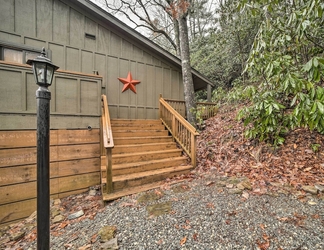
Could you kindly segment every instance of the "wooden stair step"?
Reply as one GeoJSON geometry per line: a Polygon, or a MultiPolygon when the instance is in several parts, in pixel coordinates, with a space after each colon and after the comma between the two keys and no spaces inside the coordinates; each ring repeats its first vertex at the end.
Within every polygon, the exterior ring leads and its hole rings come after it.
{"type": "Polygon", "coordinates": [[[158,119],[111,119],[111,125],[126,124],[146,124],[153,125],[157,124],[161,125],[162,123],[162,121],[158,119]]]}
{"type": "Polygon", "coordinates": [[[114,144],[117,145],[123,145],[140,144],[154,143],[161,142],[172,142],[173,140],[174,139],[170,136],[149,136],[147,137],[128,137],[114,138],[114,144]]]}
{"type": "Polygon", "coordinates": [[[154,135],[155,136],[168,136],[168,131],[166,130],[119,130],[117,131],[113,131],[113,135],[114,139],[122,137],[146,137],[154,135]]]}
{"type": "MultiPolygon", "coordinates": [[[[147,152],[147,151],[131,153],[127,154],[128,153],[120,154],[113,154],[112,157],[112,164],[117,164],[135,162],[143,161],[154,160],[165,158],[176,157],[181,155],[182,151],[182,149],[171,149],[169,150],[165,150],[151,151],[147,152]]],[[[105,165],[106,157],[107,156],[101,156],[101,165],[105,165]]]]}
{"type": "MultiPolygon", "coordinates": [[[[126,163],[114,165],[112,166],[112,170],[113,176],[123,175],[131,173],[135,173],[149,171],[153,171],[157,169],[167,168],[183,164],[187,164],[188,157],[184,156],[180,156],[178,157],[173,157],[155,160],[152,160],[136,162],[126,163]]],[[[105,177],[106,166],[104,164],[101,168],[102,173],[105,177]]]]}
{"type": "Polygon", "coordinates": [[[174,142],[163,142],[161,143],[149,143],[133,145],[115,145],[115,146],[112,150],[113,156],[114,154],[133,153],[141,151],[155,151],[160,150],[173,149],[177,148],[176,143],[174,142]]]}
{"type": "Polygon", "coordinates": [[[151,183],[136,187],[132,187],[108,194],[104,192],[102,192],[102,195],[103,201],[108,201],[115,200],[119,198],[137,193],[143,192],[148,190],[157,188],[162,186],[165,182],[163,181],[158,181],[160,182],[151,183]]]}
{"type": "MultiPolygon", "coordinates": [[[[190,171],[193,167],[190,165],[185,165],[183,166],[179,166],[149,171],[124,175],[117,176],[113,177],[113,187],[115,191],[119,190],[134,187],[145,185],[147,184],[156,182],[179,175],[189,173],[190,171]]],[[[106,184],[106,178],[102,178],[102,184],[106,184]]]]}
{"type": "Polygon", "coordinates": [[[190,171],[193,167],[189,165],[190,166],[186,165],[182,166],[179,166],[167,168],[159,169],[148,171],[136,173],[131,174],[121,175],[113,177],[113,186],[114,190],[120,190],[126,188],[132,187],[139,186],[146,184],[163,180],[178,175],[189,173],[190,171]]]}
{"type": "MultiPolygon", "coordinates": [[[[102,192],[102,195],[103,201],[108,201],[115,200],[122,197],[138,193],[144,192],[149,190],[158,188],[162,186],[167,182],[164,181],[160,181],[156,182],[143,185],[136,187],[126,188],[122,190],[118,191],[108,194],[104,192],[102,192]]],[[[183,180],[174,180],[171,185],[173,185],[180,182],[183,182],[183,180]]]]}
{"type": "Polygon", "coordinates": [[[124,125],[112,125],[112,131],[125,130],[161,130],[165,129],[164,125],[138,125],[130,124],[126,124],[124,125]]]}

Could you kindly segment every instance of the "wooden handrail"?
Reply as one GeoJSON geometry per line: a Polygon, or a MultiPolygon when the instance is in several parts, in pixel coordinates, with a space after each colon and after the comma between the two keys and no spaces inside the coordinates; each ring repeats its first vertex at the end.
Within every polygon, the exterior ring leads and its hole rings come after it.
{"type": "MultiPolygon", "coordinates": [[[[211,102],[198,102],[196,103],[197,107],[197,111],[199,111],[202,119],[207,119],[212,117],[216,115],[217,109],[218,109],[216,104],[211,102]]],[[[163,99],[172,106],[178,113],[184,117],[186,117],[186,112],[185,101],[176,100],[172,99],[163,99]]]]}
{"type": "Polygon", "coordinates": [[[196,138],[199,134],[193,126],[186,120],[160,95],[159,104],[159,109],[160,119],[170,132],[176,141],[180,144],[184,151],[188,154],[191,159],[191,162],[194,167],[196,167],[196,138]]]}
{"type": "Polygon", "coordinates": [[[112,178],[112,149],[114,146],[112,131],[111,127],[110,118],[107,99],[105,95],[101,95],[102,105],[102,115],[101,119],[102,125],[102,133],[103,145],[105,149],[106,161],[105,166],[106,164],[106,192],[108,193],[112,193],[113,191],[112,178]]]}
{"type": "Polygon", "coordinates": [[[108,104],[107,100],[106,95],[102,95],[102,117],[104,118],[103,121],[103,128],[104,146],[105,148],[110,147],[114,147],[113,137],[112,132],[110,120],[110,117],[108,108],[108,104]]]}

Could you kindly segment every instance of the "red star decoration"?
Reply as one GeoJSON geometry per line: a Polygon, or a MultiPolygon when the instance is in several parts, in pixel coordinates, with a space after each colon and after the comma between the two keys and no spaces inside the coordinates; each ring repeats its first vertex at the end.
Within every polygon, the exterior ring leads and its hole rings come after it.
{"type": "Polygon", "coordinates": [[[131,73],[132,72],[129,72],[127,78],[118,78],[124,85],[123,90],[122,88],[122,92],[126,91],[127,89],[131,89],[135,94],[136,92],[136,90],[135,85],[140,83],[141,82],[137,80],[133,80],[131,73]]]}

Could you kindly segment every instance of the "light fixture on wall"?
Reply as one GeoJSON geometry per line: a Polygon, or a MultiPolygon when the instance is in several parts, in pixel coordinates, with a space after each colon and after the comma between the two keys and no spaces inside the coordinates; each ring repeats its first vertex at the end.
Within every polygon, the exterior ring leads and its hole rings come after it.
{"type": "Polygon", "coordinates": [[[59,67],[51,63],[51,60],[46,57],[45,48],[43,48],[40,56],[34,59],[30,59],[26,62],[33,67],[33,71],[36,83],[39,87],[36,92],[37,106],[37,249],[50,249],[50,173],[49,167],[50,163],[50,106],[51,92],[47,89],[52,83],[54,73],[59,67]]]}
{"type": "Polygon", "coordinates": [[[45,48],[43,48],[41,54],[41,55],[34,59],[30,59],[26,62],[33,67],[33,71],[35,79],[37,85],[41,86],[46,87],[50,86],[52,83],[54,73],[59,67],[53,64],[52,64],[51,60],[46,57],[45,48]]]}

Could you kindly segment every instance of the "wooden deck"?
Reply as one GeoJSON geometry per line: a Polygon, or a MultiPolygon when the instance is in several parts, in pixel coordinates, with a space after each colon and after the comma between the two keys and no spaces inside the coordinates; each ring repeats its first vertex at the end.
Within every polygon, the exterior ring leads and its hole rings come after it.
{"type": "MultiPolygon", "coordinates": [[[[158,187],[163,184],[161,181],[174,176],[189,173],[193,167],[190,163],[190,159],[183,154],[183,150],[178,148],[172,137],[160,120],[111,120],[111,125],[114,144],[112,151],[112,182],[113,192],[109,193],[103,192],[103,200],[108,201],[124,196],[158,187]]],[[[103,186],[102,190],[106,190],[106,156],[101,156],[101,177],[103,186]]]]}

